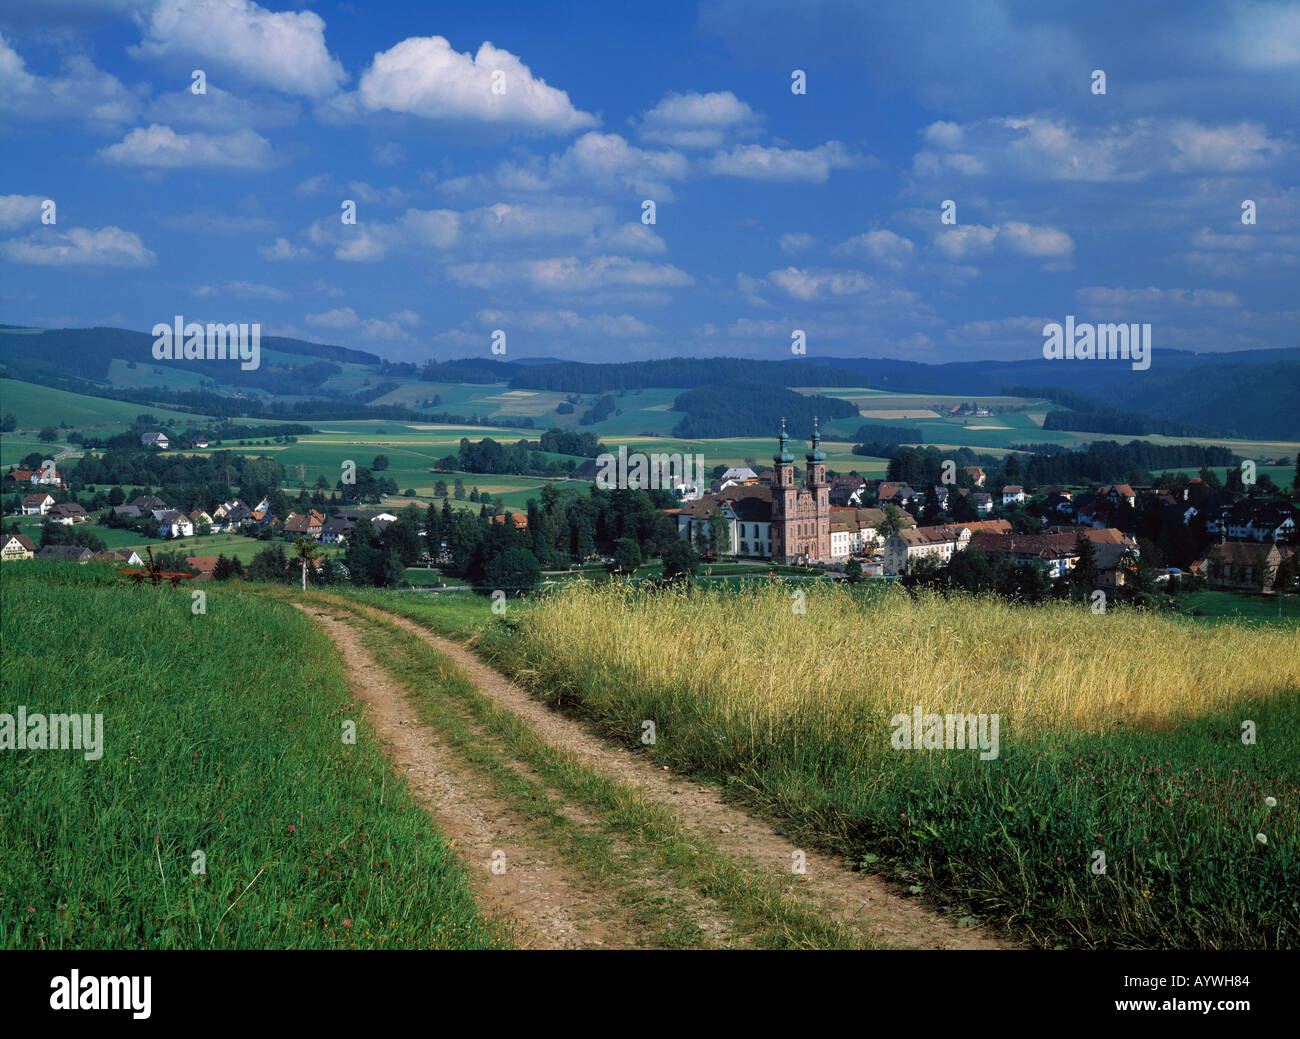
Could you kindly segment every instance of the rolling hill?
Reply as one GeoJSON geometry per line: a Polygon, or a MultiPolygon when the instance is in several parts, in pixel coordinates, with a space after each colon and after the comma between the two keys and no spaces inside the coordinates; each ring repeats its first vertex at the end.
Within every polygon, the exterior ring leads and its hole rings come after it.
{"type": "MultiPolygon", "coordinates": [[[[1125,362],[979,361],[931,364],[888,358],[806,358],[772,361],[727,357],[682,357],[620,363],[585,363],[538,358],[507,361],[491,357],[395,364],[367,351],[273,336],[262,339],[262,366],[250,372],[224,361],[159,362],[152,357],[152,335],[118,328],[40,329],[0,326],[0,374],[80,393],[130,400],[126,407],[175,405],[201,412],[215,409],[214,396],[255,401],[284,415],[309,402],[314,414],[349,404],[348,417],[409,418],[417,414],[471,424],[512,419],[537,427],[593,425],[598,432],[613,431],[744,436],[771,428],[782,408],[763,394],[790,390],[848,399],[870,394],[948,396],[958,399],[997,397],[1022,387],[1017,396],[1061,400],[1066,393],[1088,398],[1084,406],[1051,404],[1046,428],[1125,435],[1199,435],[1276,440],[1299,440],[1300,349],[1205,353],[1156,349],[1150,369],[1136,372],[1125,362]],[[736,426],[721,425],[707,392],[726,386],[736,426]],[[644,413],[620,422],[628,402],[644,413]],[[625,395],[653,394],[656,400],[626,401],[625,395]],[[617,395],[613,408],[603,397],[617,395]]],[[[821,404],[822,418],[842,417],[836,404],[821,404]]]]}

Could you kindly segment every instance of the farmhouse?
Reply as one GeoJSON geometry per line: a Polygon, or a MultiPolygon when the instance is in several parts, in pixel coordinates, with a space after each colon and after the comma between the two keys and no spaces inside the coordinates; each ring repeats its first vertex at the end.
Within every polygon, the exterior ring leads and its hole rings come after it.
{"type": "Polygon", "coordinates": [[[84,564],[91,560],[93,553],[88,549],[80,546],[64,545],[53,545],[42,548],[37,554],[36,559],[63,561],[84,564]]]}
{"type": "Polygon", "coordinates": [[[1005,485],[1002,489],[1002,505],[1024,502],[1026,497],[1023,487],[1020,485],[1005,485]]]}
{"type": "Polygon", "coordinates": [[[726,470],[719,479],[718,489],[722,490],[735,485],[753,485],[758,483],[758,476],[753,470],[746,467],[733,467],[726,470]]]}
{"type": "Polygon", "coordinates": [[[24,500],[22,506],[22,515],[46,515],[48,510],[54,505],[54,499],[47,493],[41,492],[27,495],[24,500]]]}
{"type": "Polygon", "coordinates": [[[21,469],[13,469],[5,475],[13,478],[16,482],[33,486],[62,486],[62,480],[51,462],[47,468],[41,468],[33,470],[21,469]]]}
{"type": "Polygon", "coordinates": [[[144,562],[137,552],[131,549],[116,549],[102,552],[94,555],[92,560],[97,561],[117,563],[125,563],[129,565],[139,565],[144,562]]]}
{"type": "Polygon", "coordinates": [[[328,543],[339,543],[345,541],[355,522],[337,515],[329,520],[322,526],[321,541],[328,543]]]}
{"type": "Polygon", "coordinates": [[[2,534],[0,538],[0,561],[6,561],[18,559],[31,559],[35,555],[36,546],[26,535],[18,534],[2,534]]]}
{"type": "Polygon", "coordinates": [[[87,522],[89,517],[84,507],[77,503],[63,503],[52,506],[47,513],[55,522],[65,525],[87,522]]]}
{"type": "Polygon", "coordinates": [[[913,561],[923,558],[932,558],[940,565],[947,565],[954,553],[966,549],[975,534],[984,532],[1009,533],[1011,529],[1008,520],[991,520],[948,525],[918,527],[893,534],[885,541],[884,564],[887,571],[896,574],[904,573],[913,561]]]}
{"type": "Polygon", "coordinates": [[[143,447],[156,447],[162,450],[166,450],[169,446],[169,440],[165,434],[160,432],[142,434],[141,441],[143,447]]]}
{"type": "Polygon", "coordinates": [[[284,530],[286,534],[299,536],[314,539],[319,539],[324,524],[322,515],[313,509],[306,514],[290,513],[284,524],[284,530]]]}
{"type": "Polygon", "coordinates": [[[176,510],[158,510],[154,515],[159,525],[159,537],[186,537],[193,536],[194,532],[193,523],[187,515],[176,510]]]}
{"type": "Polygon", "coordinates": [[[1066,534],[1051,535],[1043,534],[1034,535],[1005,533],[981,532],[972,539],[970,548],[989,556],[1002,554],[1020,564],[1041,563],[1049,577],[1054,578],[1062,576],[1076,564],[1078,557],[1075,535],[1066,534]]]}
{"type": "Polygon", "coordinates": [[[1277,542],[1291,540],[1296,530],[1294,512],[1289,505],[1282,503],[1264,503],[1243,499],[1227,507],[1219,507],[1217,516],[1208,516],[1206,526],[1207,532],[1222,534],[1234,541],[1277,542]]]}
{"type": "Polygon", "coordinates": [[[520,531],[526,530],[528,526],[528,522],[527,515],[523,513],[509,513],[505,514],[498,514],[491,517],[490,522],[497,523],[505,523],[508,518],[515,530],[520,531]]]}
{"type": "Polygon", "coordinates": [[[1207,584],[1211,587],[1234,590],[1261,592],[1271,592],[1275,586],[1279,566],[1295,552],[1295,548],[1269,543],[1224,542],[1213,549],[1207,558],[1206,573],[1207,584]]]}
{"type": "Polygon", "coordinates": [[[1136,501],[1136,496],[1132,487],[1126,483],[1121,485],[1105,486],[1096,492],[1098,498],[1103,499],[1114,508],[1122,504],[1133,506],[1136,501]]]}
{"type": "MultiPolygon", "coordinates": [[[[873,551],[886,540],[878,532],[887,519],[883,509],[869,508],[840,508],[832,506],[831,515],[831,558],[837,561],[852,555],[873,551]]],[[[915,521],[910,514],[899,512],[899,525],[904,528],[916,527],[915,521]]]]}
{"type": "Polygon", "coordinates": [[[867,488],[867,481],[860,475],[842,474],[834,477],[831,482],[829,498],[832,506],[840,506],[855,507],[860,506],[867,488]]]}
{"type": "MultiPolygon", "coordinates": [[[[220,521],[223,525],[225,530],[232,532],[237,532],[256,521],[252,511],[242,504],[237,504],[223,515],[220,521]]],[[[217,525],[214,521],[214,531],[217,525]]]]}
{"type": "Polygon", "coordinates": [[[909,508],[923,502],[924,496],[905,483],[882,481],[877,488],[877,500],[882,505],[888,503],[901,508],[909,508]]]}
{"type": "Polygon", "coordinates": [[[215,556],[195,556],[186,558],[186,563],[189,569],[196,573],[196,580],[211,580],[219,557],[215,556]]]}

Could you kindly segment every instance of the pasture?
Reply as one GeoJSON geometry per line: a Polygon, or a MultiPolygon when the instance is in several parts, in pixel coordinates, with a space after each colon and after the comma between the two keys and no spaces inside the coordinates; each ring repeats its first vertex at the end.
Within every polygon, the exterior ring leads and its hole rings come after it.
{"type": "Polygon", "coordinates": [[[206,614],[193,614],[189,595],[166,588],[127,588],[109,566],[30,563],[5,565],[0,621],[6,658],[0,684],[6,709],[22,704],[28,713],[103,715],[100,757],[90,760],[76,750],[7,750],[0,781],[0,949],[488,948],[503,945],[502,936],[474,905],[464,870],[445,839],[393,774],[348,686],[332,643],[308,617],[288,605],[235,585],[207,585],[206,614]],[[340,722],[354,719],[360,733],[354,745],[340,739],[340,722]],[[76,646],[75,652],[49,653],[50,645],[76,646]]]}

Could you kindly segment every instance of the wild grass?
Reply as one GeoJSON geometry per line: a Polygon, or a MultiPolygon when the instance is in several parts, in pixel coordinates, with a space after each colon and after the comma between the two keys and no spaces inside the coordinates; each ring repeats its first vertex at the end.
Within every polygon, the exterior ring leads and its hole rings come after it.
{"type": "Polygon", "coordinates": [[[557,689],[564,682],[600,683],[606,675],[643,675],[639,685],[687,698],[718,724],[741,724],[755,742],[795,738],[800,726],[825,738],[858,739],[864,727],[919,704],[928,711],[999,713],[1016,734],[1103,732],[1125,727],[1161,727],[1253,697],[1266,698],[1300,686],[1300,631],[1242,624],[1217,636],[1176,619],[1130,611],[1099,615],[1066,603],[1025,608],[994,599],[911,597],[899,588],[866,604],[846,591],[807,587],[805,613],[795,613],[800,588],[750,587],[738,591],[644,594],[613,584],[600,587],[569,587],[543,599],[525,614],[520,634],[526,647],[547,646],[547,655],[534,663],[557,689]]]}
{"type": "Polygon", "coordinates": [[[187,590],[127,588],[111,567],[24,562],[3,564],[0,623],[3,646],[0,712],[103,714],[104,756],[91,762],[73,750],[0,750],[0,948],[484,948],[502,944],[500,933],[476,908],[460,864],[437,829],[395,778],[346,685],[334,647],[314,623],[289,605],[230,586],[207,585],[206,614],[195,614],[187,590]],[[358,722],[355,746],[342,742],[343,720],[358,722]]]}
{"type": "MultiPolygon", "coordinates": [[[[716,778],[807,840],[833,848],[937,901],[960,904],[1038,945],[1145,948],[1274,948],[1300,945],[1300,633],[1293,627],[1247,623],[1203,625],[1175,617],[1128,611],[1101,615],[1067,604],[1021,607],[993,600],[910,596],[893,587],[866,595],[798,586],[652,593],[615,586],[566,586],[496,620],[481,606],[478,644],[494,662],[554,705],[580,711],[608,735],[635,747],[643,718],[657,722],[656,761],[716,778]],[[987,713],[1000,717],[1000,755],[989,762],[968,751],[897,751],[891,748],[891,718],[916,706],[926,713],[987,713]],[[1254,723],[1256,743],[1242,742],[1244,722],[1254,723]],[[805,613],[793,612],[801,587],[807,594],[805,613]]],[[[441,604],[389,597],[391,607],[446,630],[467,631],[471,617],[461,604],[449,626],[441,604]]]]}

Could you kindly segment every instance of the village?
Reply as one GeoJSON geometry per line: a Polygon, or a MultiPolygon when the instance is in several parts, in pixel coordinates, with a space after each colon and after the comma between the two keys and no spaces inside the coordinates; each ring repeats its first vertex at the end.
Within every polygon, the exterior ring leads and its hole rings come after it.
{"type": "Polygon", "coordinates": [[[1185,567],[1161,566],[1153,579],[1203,581],[1211,588],[1265,594],[1296,581],[1295,510],[1289,503],[1262,502],[1231,492],[1212,489],[1201,476],[1191,477],[1178,489],[1111,484],[1082,488],[1004,484],[986,489],[989,477],[981,467],[961,467],[960,484],[933,484],[921,490],[897,481],[869,480],[858,474],[827,475],[815,432],[807,460],[809,477],[803,488],[794,491],[784,430],[774,469],[729,468],[703,494],[684,484],[678,490],[686,501],[674,513],[681,536],[716,554],[819,566],[884,578],[901,578],[920,563],[945,568],[963,550],[1038,568],[1049,581],[1069,576],[1087,551],[1095,588],[1122,588],[1138,568],[1142,557],[1138,534],[1144,514],[1158,512],[1181,523],[1193,538],[1200,522],[1202,549],[1185,567]],[[938,516],[944,522],[920,523],[917,517],[938,516]],[[956,519],[952,514],[991,517],[984,519],[956,519]]]}
{"type": "MultiPolygon", "coordinates": [[[[902,579],[948,567],[960,552],[1034,568],[1049,582],[1072,578],[1083,554],[1093,588],[1123,589],[1144,565],[1155,582],[1196,583],[1219,590],[1266,595],[1296,582],[1295,509],[1289,502],[1264,500],[1216,486],[1197,475],[1168,486],[1134,487],[1126,483],[1089,486],[994,484],[981,466],[946,467],[949,481],[916,488],[906,482],[828,471],[816,429],[802,469],[797,471],[784,428],[772,468],[728,467],[712,480],[678,480],[671,493],[672,507],[660,510],[682,539],[706,560],[808,567],[834,578],[902,579]],[[1142,534],[1155,518],[1180,526],[1189,557],[1182,567],[1144,559],[1142,534]]],[[[79,564],[98,559],[132,567],[143,561],[139,547],[94,549],[95,538],[59,534],[50,528],[128,528],[160,541],[200,579],[211,578],[223,560],[218,554],[182,554],[187,540],[219,533],[343,548],[360,520],[377,536],[399,519],[400,507],[345,507],[319,493],[278,515],[269,494],[248,503],[237,496],[184,510],[148,491],[96,511],[69,494],[55,464],[3,473],[3,488],[25,490],[13,515],[41,522],[42,544],[11,526],[0,536],[0,562],[38,558],[79,564]]],[[[421,551],[419,563],[427,567],[449,562],[448,530],[442,530],[421,551]]],[[[529,516],[483,505],[479,515],[527,533],[529,516]]],[[[596,539],[571,565],[613,562],[614,544],[596,539]]],[[[170,446],[164,432],[141,436],[141,449],[165,452],[170,446]]],[[[647,560],[656,552],[654,543],[637,545],[647,560]]],[[[420,516],[418,538],[429,539],[428,524],[420,516]]],[[[590,462],[576,474],[591,476],[590,462]]]]}

